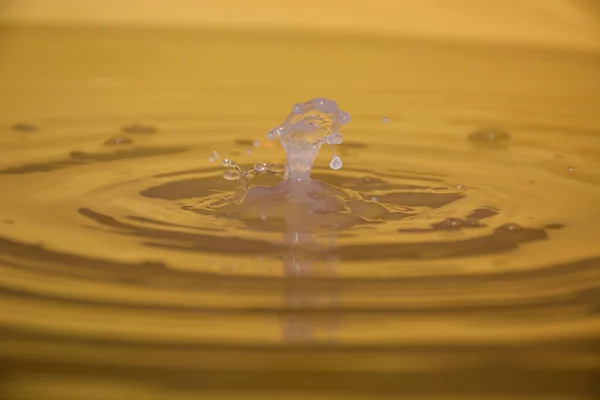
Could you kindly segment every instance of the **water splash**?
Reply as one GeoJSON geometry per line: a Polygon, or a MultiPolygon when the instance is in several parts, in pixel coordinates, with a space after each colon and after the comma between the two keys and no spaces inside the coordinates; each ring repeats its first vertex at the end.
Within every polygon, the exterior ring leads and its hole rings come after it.
{"type": "MultiPolygon", "coordinates": [[[[224,159],[220,165],[228,169],[222,174],[226,180],[247,180],[259,174],[266,173],[278,174],[283,170],[285,180],[292,182],[296,191],[311,191],[310,187],[314,185],[310,178],[310,170],[319,151],[323,144],[330,144],[333,155],[330,167],[335,170],[340,169],[343,164],[341,158],[334,153],[333,146],[341,144],[343,140],[340,128],[350,121],[350,115],[346,112],[339,109],[336,102],[323,98],[316,98],[304,103],[298,103],[293,106],[293,111],[282,124],[270,130],[267,134],[267,138],[272,141],[279,139],[286,153],[286,160],[283,167],[277,164],[258,163],[250,167],[241,166],[229,159],[224,159]]],[[[261,142],[253,141],[254,147],[258,147],[261,142]]]]}
{"type": "MultiPolygon", "coordinates": [[[[286,152],[285,173],[286,179],[291,177],[298,181],[308,179],[315,159],[322,145],[326,143],[332,146],[342,144],[342,134],[339,128],[350,121],[350,115],[346,112],[339,109],[336,102],[323,98],[316,98],[306,102],[294,105],[292,112],[282,124],[270,130],[267,135],[268,139],[273,141],[279,139],[286,152]]],[[[335,155],[331,167],[338,170],[341,166],[341,159],[335,155]]]]}
{"type": "Polygon", "coordinates": [[[254,215],[262,215],[262,208],[268,208],[267,219],[271,219],[271,214],[285,213],[297,215],[298,210],[293,207],[301,207],[306,216],[315,212],[337,212],[345,208],[343,200],[336,198],[340,191],[320,181],[311,179],[310,174],[314,161],[324,143],[330,145],[333,155],[330,167],[334,170],[339,170],[343,164],[341,158],[335,154],[334,146],[343,143],[341,127],[350,121],[350,114],[339,109],[336,102],[322,98],[316,98],[306,102],[294,104],[292,112],[283,123],[268,132],[267,138],[272,141],[279,139],[286,153],[286,159],[284,165],[261,162],[248,166],[240,165],[229,159],[224,159],[220,164],[227,169],[222,176],[225,180],[237,180],[241,183],[235,195],[236,203],[234,213],[244,213],[248,211],[254,215]],[[283,175],[283,182],[268,186],[257,185],[250,187],[249,180],[260,174],[268,174],[283,175]]]}

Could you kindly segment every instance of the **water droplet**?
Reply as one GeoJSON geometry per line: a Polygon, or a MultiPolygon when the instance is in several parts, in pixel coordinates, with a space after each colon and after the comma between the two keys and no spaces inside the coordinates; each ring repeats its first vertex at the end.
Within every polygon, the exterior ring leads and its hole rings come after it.
{"type": "Polygon", "coordinates": [[[267,139],[271,141],[273,141],[279,137],[280,135],[281,128],[273,128],[275,129],[271,129],[266,135],[267,139]]]}
{"type": "Polygon", "coordinates": [[[260,146],[260,142],[259,140],[255,140],[253,143],[253,146],[256,148],[260,146]]]}
{"type": "Polygon", "coordinates": [[[253,149],[252,148],[248,148],[247,150],[246,148],[246,154],[250,155],[251,154],[253,153],[253,149]]]}
{"type": "Polygon", "coordinates": [[[459,184],[455,186],[457,187],[456,188],[459,190],[460,190],[464,187],[460,184],[459,184]]]}
{"type": "Polygon", "coordinates": [[[341,124],[346,124],[350,121],[350,117],[349,113],[342,111],[340,111],[340,120],[341,124]]]}
{"type": "Polygon", "coordinates": [[[370,198],[371,202],[377,202],[378,200],[379,199],[375,196],[374,196],[370,198]]]}
{"type": "Polygon", "coordinates": [[[131,138],[124,136],[117,136],[107,139],[104,143],[103,141],[103,145],[108,146],[124,145],[133,143],[133,141],[131,138]]]}
{"type": "Polygon", "coordinates": [[[295,114],[300,114],[303,108],[302,104],[298,103],[293,106],[293,113],[295,114]]]}
{"type": "Polygon", "coordinates": [[[217,160],[219,156],[217,152],[218,151],[213,151],[213,152],[209,157],[209,162],[213,162],[217,160]]]}
{"type": "Polygon", "coordinates": [[[342,142],[342,137],[341,133],[337,132],[335,132],[330,135],[326,137],[326,141],[328,144],[337,145],[341,144],[342,142]]]}
{"type": "Polygon", "coordinates": [[[442,222],[442,226],[448,228],[458,228],[462,227],[464,223],[462,220],[454,218],[447,218],[442,222]]]}
{"type": "Polygon", "coordinates": [[[268,169],[268,167],[266,163],[258,163],[253,166],[254,170],[259,173],[266,172],[268,169]]]}
{"type": "Polygon", "coordinates": [[[499,227],[500,229],[511,232],[517,232],[523,230],[523,229],[520,225],[513,223],[508,223],[499,227]]]}
{"type": "Polygon", "coordinates": [[[574,168],[570,166],[567,168],[568,173],[569,172],[573,172],[574,170],[574,168]]]}
{"type": "Polygon", "coordinates": [[[335,170],[337,170],[341,168],[343,164],[341,159],[338,156],[334,156],[331,162],[330,163],[330,167],[335,170]]]}
{"type": "Polygon", "coordinates": [[[387,116],[383,116],[385,117],[382,117],[382,122],[385,123],[389,123],[389,118],[387,116]]]}
{"type": "Polygon", "coordinates": [[[35,125],[27,123],[16,123],[10,128],[15,131],[32,133],[37,131],[39,129],[35,125]]]}
{"type": "Polygon", "coordinates": [[[227,180],[238,180],[240,179],[240,175],[239,171],[235,170],[229,170],[223,172],[222,177],[227,180]]]}
{"type": "Polygon", "coordinates": [[[511,137],[510,133],[502,129],[498,128],[484,128],[475,131],[468,136],[468,139],[471,144],[477,147],[494,148],[504,148],[508,147],[511,137]]]}
{"type": "Polygon", "coordinates": [[[235,168],[237,165],[238,164],[229,159],[223,159],[221,163],[222,166],[228,168],[235,168]]]}
{"type": "Polygon", "coordinates": [[[330,114],[336,111],[338,106],[336,102],[328,99],[322,98],[316,98],[308,102],[317,110],[327,113],[331,113],[330,114]]]}

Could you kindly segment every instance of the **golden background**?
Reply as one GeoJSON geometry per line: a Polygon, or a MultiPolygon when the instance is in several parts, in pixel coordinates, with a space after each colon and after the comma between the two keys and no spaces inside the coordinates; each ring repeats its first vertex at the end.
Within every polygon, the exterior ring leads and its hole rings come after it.
{"type": "MultiPolygon", "coordinates": [[[[413,398],[421,393],[431,399],[594,399],[598,366],[598,274],[600,122],[600,2],[593,0],[372,0],[368,1],[184,0],[5,0],[0,2],[0,208],[2,227],[0,249],[0,399],[118,399],[413,398]],[[136,236],[115,234],[121,226],[103,226],[74,212],[79,206],[102,210],[118,221],[136,212],[169,222],[191,223],[189,213],[174,213],[168,201],[141,199],[138,193],[153,185],[157,172],[204,168],[215,144],[264,138],[265,130],[280,122],[295,102],[322,95],[337,100],[354,118],[344,132],[350,145],[342,148],[345,166],[383,171],[396,166],[410,171],[442,173],[481,188],[483,199],[502,211],[502,222],[526,225],[565,224],[548,240],[528,244],[514,253],[461,259],[457,266],[444,259],[423,262],[426,269],[398,261],[341,263],[335,284],[295,281],[280,258],[227,270],[214,267],[236,259],[236,253],[213,255],[144,247],[136,236]],[[157,134],[133,135],[136,147],[175,151],[120,160],[102,143],[132,121],[158,126],[157,134]],[[466,139],[469,130],[495,123],[508,126],[513,135],[510,152],[474,149],[466,139]],[[306,343],[289,338],[288,326],[315,332],[306,343]],[[10,127],[20,121],[41,127],[38,133],[12,132],[10,127]],[[165,270],[145,264],[148,260],[167,263],[165,270]],[[378,276],[390,286],[369,286],[378,276]],[[390,116],[390,125],[380,123],[383,115],[390,116]],[[338,342],[322,346],[332,335],[338,342]],[[393,149],[393,161],[383,156],[393,149]]],[[[379,230],[367,239],[375,244],[390,237],[379,230]]],[[[479,207],[478,196],[467,197],[462,207],[479,207]]],[[[281,149],[265,149],[269,157],[282,157],[281,149]]],[[[264,161],[258,150],[248,160],[264,161]]]]}

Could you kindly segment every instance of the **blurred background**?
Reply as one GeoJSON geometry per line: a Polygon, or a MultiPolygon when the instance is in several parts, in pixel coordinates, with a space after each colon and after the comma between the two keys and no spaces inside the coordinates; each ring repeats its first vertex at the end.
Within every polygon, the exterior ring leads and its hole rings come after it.
{"type": "Polygon", "coordinates": [[[81,25],[116,24],[131,25],[245,28],[267,29],[271,28],[346,31],[374,34],[473,41],[493,43],[499,42],[562,47],[595,51],[600,50],[600,4],[594,0],[493,0],[489,1],[465,0],[444,1],[440,0],[379,0],[365,1],[308,0],[295,2],[271,0],[256,0],[251,2],[242,0],[201,1],[185,0],[162,1],[158,0],[133,0],[125,2],[114,0],[98,2],[90,0],[2,0],[0,21],[15,23],[51,23],[81,25]]]}

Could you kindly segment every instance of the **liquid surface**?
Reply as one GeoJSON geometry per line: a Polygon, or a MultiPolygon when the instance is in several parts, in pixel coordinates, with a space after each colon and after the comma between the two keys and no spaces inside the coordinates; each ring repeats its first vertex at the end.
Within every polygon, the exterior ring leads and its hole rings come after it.
{"type": "Polygon", "coordinates": [[[0,75],[0,296],[0,355],[7,398],[128,398],[141,393],[147,398],[307,398],[415,398],[594,398],[598,355],[600,267],[600,61],[597,55],[502,47],[477,47],[361,37],[329,37],[256,33],[2,27],[0,75]],[[313,162],[309,187],[285,187],[285,152],[265,136],[298,101],[324,96],[352,115],[334,157],[325,148],[313,162]],[[254,171],[242,185],[240,171],[254,171]]]}

